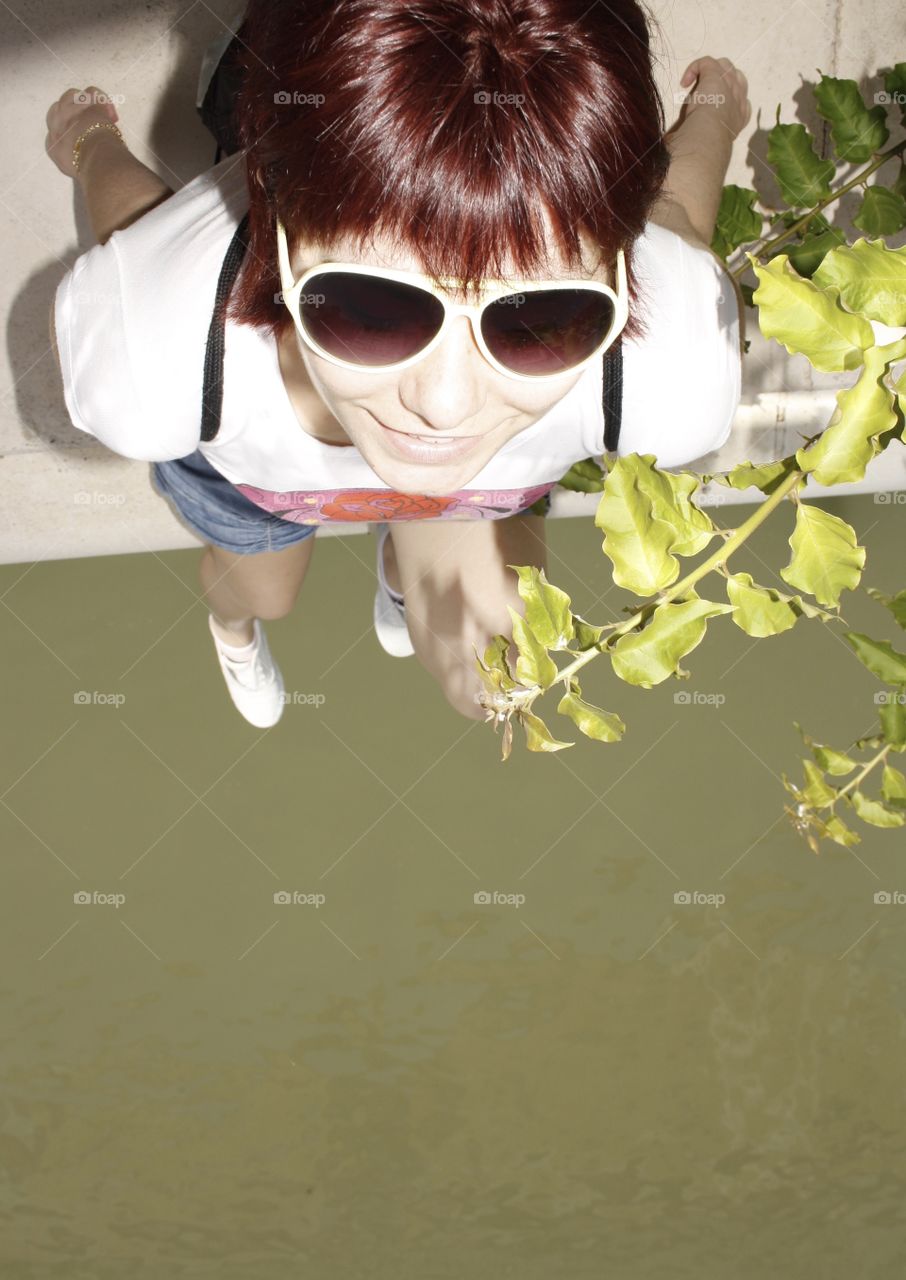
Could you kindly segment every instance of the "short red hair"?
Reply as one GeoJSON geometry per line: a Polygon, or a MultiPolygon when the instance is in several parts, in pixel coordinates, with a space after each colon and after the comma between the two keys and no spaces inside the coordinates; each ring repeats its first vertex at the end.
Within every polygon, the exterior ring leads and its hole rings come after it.
{"type": "Polygon", "coordinates": [[[581,269],[580,227],[586,230],[611,265],[622,246],[629,276],[630,315],[624,337],[644,336],[643,294],[634,278],[632,249],[664,184],[669,166],[663,107],[652,73],[648,21],[636,0],[417,0],[253,0],[239,33],[241,76],[235,120],[246,165],[250,198],[249,249],[227,311],[234,322],[269,328],[275,337],[294,323],[280,296],[274,214],[279,210],[291,246],[302,238],[328,244],[347,235],[362,250],[372,234],[382,234],[410,251],[428,276],[453,276],[466,288],[487,276],[501,276],[508,257],[526,277],[547,275],[541,208],[547,209],[566,269],[581,269]]]}

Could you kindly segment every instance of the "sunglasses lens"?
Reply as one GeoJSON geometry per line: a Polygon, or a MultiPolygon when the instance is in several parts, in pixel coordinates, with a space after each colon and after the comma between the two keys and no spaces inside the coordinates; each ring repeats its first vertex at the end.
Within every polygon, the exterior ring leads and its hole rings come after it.
{"type": "Polygon", "coordinates": [[[331,356],[362,366],[378,368],[395,364],[413,356],[426,347],[442,326],[444,312],[441,302],[423,290],[402,283],[354,273],[330,272],[311,278],[300,298],[300,319],[309,337],[331,356]]]}
{"type": "Polygon", "coordinates": [[[489,349],[496,359],[509,370],[525,376],[544,376],[566,371],[578,365],[592,354],[610,333],[615,321],[615,307],[611,297],[593,290],[565,288],[512,294],[495,302],[485,311],[482,322],[482,333],[489,349]]]}

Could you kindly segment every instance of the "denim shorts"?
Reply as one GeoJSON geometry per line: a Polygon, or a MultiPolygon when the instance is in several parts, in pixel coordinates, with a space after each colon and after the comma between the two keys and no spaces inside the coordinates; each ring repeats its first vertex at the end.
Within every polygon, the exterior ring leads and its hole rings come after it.
{"type": "Polygon", "coordinates": [[[170,501],[181,520],[206,542],[238,554],[253,554],[279,550],[316,534],[317,526],[300,524],[272,515],[249,500],[230,482],[212,467],[199,449],[180,459],[152,463],[152,483],[157,492],[170,501]]]}

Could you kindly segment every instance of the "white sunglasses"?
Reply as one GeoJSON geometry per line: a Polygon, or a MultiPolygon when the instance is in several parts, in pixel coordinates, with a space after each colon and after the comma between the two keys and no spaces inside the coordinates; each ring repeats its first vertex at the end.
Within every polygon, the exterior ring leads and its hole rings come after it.
{"type": "MultiPolygon", "coordinates": [[[[418,273],[336,262],[317,263],[294,282],[284,226],[277,217],[277,237],[282,296],[301,337],[314,352],[337,366],[361,372],[383,373],[401,370],[426,357],[441,341],[454,316],[468,315],[477,345],[488,362],[503,375],[523,381],[546,381],[581,368],[611,347],[628,321],[628,296],[624,251],[619,249],[616,266],[617,290],[592,280],[550,280],[516,284],[500,280],[484,280],[477,288],[484,296],[480,304],[453,304],[429,277],[418,273]]],[[[442,283],[453,291],[457,281],[445,278],[442,283]]]]}

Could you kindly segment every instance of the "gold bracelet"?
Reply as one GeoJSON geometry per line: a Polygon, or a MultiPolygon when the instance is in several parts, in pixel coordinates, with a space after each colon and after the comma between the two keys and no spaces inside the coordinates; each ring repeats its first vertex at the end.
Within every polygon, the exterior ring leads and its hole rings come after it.
{"type": "Polygon", "coordinates": [[[79,172],[80,154],[81,146],[84,139],[95,129],[103,128],[112,130],[125,146],[125,140],[122,134],[116,125],[111,122],[95,122],[84,131],[78,138],[73,147],[73,166],[76,172],[79,172]]]}

